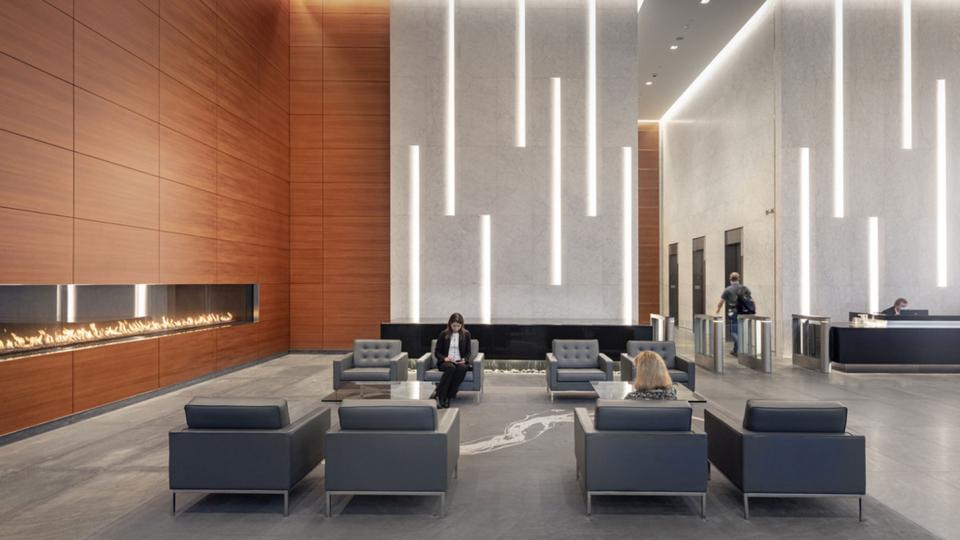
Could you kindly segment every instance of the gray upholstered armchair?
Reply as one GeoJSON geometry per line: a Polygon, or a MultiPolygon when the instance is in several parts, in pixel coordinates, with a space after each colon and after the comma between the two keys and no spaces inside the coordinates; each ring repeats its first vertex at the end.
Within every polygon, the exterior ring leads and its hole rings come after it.
{"type": "Polygon", "coordinates": [[[709,410],[705,410],[705,428],[708,440],[710,462],[743,493],[744,518],[749,520],[749,497],[791,497],[838,496],[858,498],[860,520],[863,515],[862,499],[865,494],[865,437],[846,432],[847,409],[839,402],[747,400],[742,424],[722,414],[709,410]]]}
{"type": "Polygon", "coordinates": [[[340,428],[328,434],[326,441],[326,507],[328,516],[332,515],[332,497],[338,495],[420,495],[440,497],[440,516],[444,514],[444,501],[450,478],[456,476],[460,444],[459,409],[437,410],[434,401],[418,400],[344,400],[339,409],[340,428]]]}
{"type": "Polygon", "coordinates": [[[688,387],[691,391],[695,391],[696,364],[677,355],[675,343],[671,341],[649,341],[631,340],[626,343],[627,352],[620,355],[621,381],[632,381],[637,374],[633,360],[641,351],[652,351],[658,353],[664,360],[668,369],[673,382],[683,384],[688,387]]]}
{"type": "Polygon", "coordinates": [[[547,387],[552,399],[554,391],[593,391],[590,381],[613,381],[613,361],[604,354],[599,352],[599,344],[597,340],[567,340],[555,339],[552,343],[552,352],[547,354],[547,387]]]}
{"type": "MultiPolygon", "coordinates": [[[[477,392],[477,401],[481,400],[483,389],[483,368],[484,354],[479,352],[479,341],[473,338],[470,349],[471,353],[468,363],[472,369],[466,372],[464,380],[458,390],[477,392]]],[[[437,341],[432,339],[430,351],[419,358],[416,363],[416,376],[419,381],[439,382],[444,374],[437,368],[438,362],[434,353],[437,341]]]]}
{"type": "Polygon", "coordinates": [[[279,399],[235,398],[194,398],[185,406],[186,424],[169,432],[169,484],[172,494],[172,512],[176,513],[176,496],[178,492],[282,494],[284,498],[284,515],[288,514],[290,490],[324,459],[324,438],[330,426],[330,412],[328,408],[318,408],[290,424],[286,400],[279,399]]]}
{"type": "Polygon", "coordinates": [[[578,481],[587,494],[587,514],[591,513],[592,495],[697,495],[701,503],[701,517],[705,516],[705,505],[708,478],[707,439],[704,434],[693,432],[691,427],[692,409],[686,401],[664,401],[598,400],[595,419],[591,419],[586,408],[575,408],[575,450],[578,481]]]}
{"type": "Polygon", "coordinates": [[[407,374],[409,361],[407,353],[401,352],[401,340],[382,340],[354,340],[353,351],[334,361],[333,386],[335,390],[340,388],[344,382],[386,382],[407,380],[407,374]]]}

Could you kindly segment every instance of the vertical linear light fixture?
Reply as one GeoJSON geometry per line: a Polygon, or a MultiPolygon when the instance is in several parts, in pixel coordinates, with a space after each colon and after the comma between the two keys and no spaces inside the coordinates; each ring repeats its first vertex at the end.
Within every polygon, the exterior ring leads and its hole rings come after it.
{"type": "Polygon", "coordinates": [[[878,217],[868,217],[868,245],[869,273],[868,277],[869,291],[869,312],[874,313],[879,312],[879,230],[878,217]]]}
{"type": "Polygon", "coordinates": [[[597,39],[596,10],[596,0],[587,0],[587,21],[588,25],[587,40],[587,71],[586,75],[587,83],[587,124],[586,129],[587,143],[586,180],[587,210],[586,215],[594,218],[597,214],[597,84],[596,80],[597,72],[597,60],[596,43],[597,39]]]}
{"type": "Polygon", "coordinates": [[[911,0],[902,0],[902,6],[902,149],[912,149],[912,43],[911,0]]]}
{"type": "Polygon", "coordinates": [[[844,60],[843,13],[843,0],[834,0],[835,22],[834,87],[834,185],[834,217],[844,218],[844,60]]]}
{"type": "Polygon", "coordinates": [[[481,284],[480,291],[481,295],[480,310],[482,324],[491,324],[491,318],[491,217],[488,213],[480,216],[481,236],[481,284]]]}
{"type": "Polygon", "coordinates": [[[801,147],[800,152],[800,244],[800,313],[806,315],[811,315],[810,260],[810,169],[809,147],[801,147]]]}
{"type": "Polygon", "coordinates": [[[947,287],[947,182],[946,159],[946,92],[944,79],[938,79],[937,84],[937,110],[936,133],[936,163],[937,217],[937,287],[947,287]]]}
{"type": "Polygon", "coordinates": [[[77,302],[76,293],[76,285],[67,285],[67,323],[73,323],[77,322],[76,309],[77,302]]]}
{"type": "Polygon", "coordinates": [[[622,317],[624,325],[631,325],[633,321],[633,304],[632,271],[634,262],[632,252],[633,229],[632,214],[632,202],[633,198],[632,181],[632,147],[623,146],[622,151],[622,250],[621,256],[622,264],[622,317]]]}
{"type": "Polygon", "coordinates": [[[516,147],[526,147],[526,54],[525,11],[525,0],[517,0],[516,27],[516,130],[516,147]]]}
{"type": "Polygon", "coordinates": [[[409,292],[408,296],[409,316],[412,322],[420,323],[420,147],[412,144],[409,148],[409,249],[409,292]]]}
{"type": "Polygon", "coordinates": [[[551,249],[550,284],[558,286],[562,283],[561,205],[561,79],[554,76],[551,80],[551,188],[550,192],[551,206],[551,249]]]}
{"type": "Polygon", "coordinates": [[[137,318],[147,317],[147,284],[134,284],[135,295],[134,316],[137,318]]]}
{"type": "Polygon", "coordinates": [[[456,124],[455,83],[455,0],[448,0],[447,15],[447,30],[446,53],[447,58],[446,73],[446,123],[445,156],[445,216],[455,216],[455,202],[456,142],[455,128],[456,124]]]}

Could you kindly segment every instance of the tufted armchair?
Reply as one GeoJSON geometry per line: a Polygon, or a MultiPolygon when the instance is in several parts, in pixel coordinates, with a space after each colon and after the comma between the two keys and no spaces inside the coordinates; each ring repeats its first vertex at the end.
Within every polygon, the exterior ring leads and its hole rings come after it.
{"type": "Polygon", "coordinates": [[[695,363],[676,355],[675,343],[671,341],[647,341],[631,340],[626,343],[627,352],[621,354],[621,381],[632,381],[637,376],[633,359],[642,351],[652,351],[658,353],[665,362],[673,382],[685,385],[690,391],[695,391],[695,363]]]}
{"type": "Polygon", "coordinates": [[[408,354],[401,352],[401,340],[355,340],[352,352],[333,362],[334,371],[333,384],[335,390],[340,388],[346,382],[386,382],[407,380],[408,354]]]}
{"type": "MultiPolygon", "coordinates": [[[[466,372],[463,382],[458,389],[462,391],[478,391],[477,397],[478,403],[482,397],[483,385],[483,368],[484,354],[479,352],[479,341],[473,338],[470,349],[471,353],[468,363],[472,368],[466,372]]],[[[439,382],[442,378],[443,373],[437,368],[438,363],[434,353],[437,341],[435,338],[431,343],[430,352],[417,359],[416,366],[416,376],[419,381],[439,382]]]]}
{"type": "Polygon", "coordinates": [[[552,399],[555,391],[593,391],[590,381],[613,381],[613,361],[604,354],[599,352],[599,344],[597,340],[552,340],[552,353],[547,353],[547,387],[552,399]]]}

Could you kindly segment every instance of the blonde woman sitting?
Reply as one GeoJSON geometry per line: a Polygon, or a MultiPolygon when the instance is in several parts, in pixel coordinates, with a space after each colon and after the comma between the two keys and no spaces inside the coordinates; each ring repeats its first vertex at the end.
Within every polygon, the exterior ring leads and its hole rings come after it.
{"type": "Polygon", "coordinates": [[[633,360],[636,367],[636,377],[633,383],[635,390],[628,394],[624,399],[643,400],[677,400],[677,393],[665,363],[658,353],[651,351],[643,351],[633,360]]]}

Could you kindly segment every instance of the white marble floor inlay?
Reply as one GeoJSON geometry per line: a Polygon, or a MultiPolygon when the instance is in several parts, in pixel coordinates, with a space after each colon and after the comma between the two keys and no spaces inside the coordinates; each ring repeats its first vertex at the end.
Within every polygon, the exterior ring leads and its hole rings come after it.
{"type": "Polygon", "coordinates": [[[488,438],[471,441],[461,445],[460,452],[461,456],[482,454],[496,451],[524,444],[537,438],[560,423],[573,422],[573,413],[562,409],[553,409],[548,411],[528,415],[522,420],[511,422],[505,429],[503,434],[488,438]]]}

